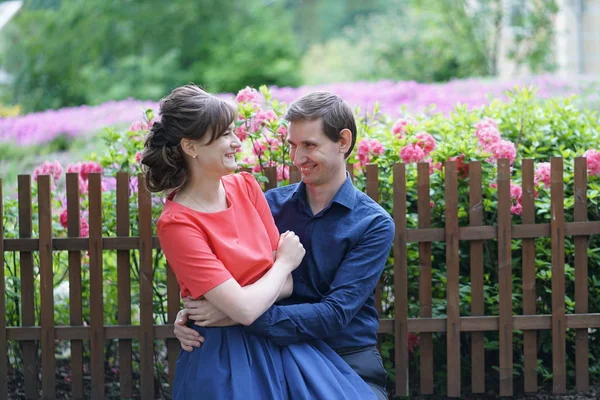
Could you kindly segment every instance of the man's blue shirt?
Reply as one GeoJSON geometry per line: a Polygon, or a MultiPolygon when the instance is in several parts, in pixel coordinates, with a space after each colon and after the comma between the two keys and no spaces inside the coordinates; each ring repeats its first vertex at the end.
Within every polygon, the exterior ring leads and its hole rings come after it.
{"type": "Polygon", "coordinates": [[[316,215],[312,213],[306,197],[306,188],[303,182],[267,191],[266,196],[279,231],[292,230],[298,235],[307,252],[300,266],[293,272],[294,288],[291,297],[271,307],[248,328],[253,333],[269,337],[279,344],[286,344],[322,338],[334,349],[366,346],[376,344],[379,321],[374,304],[375,289],[387,260],[394,236],[394,223],[389,214],[374,201],[354,187],[348,178],[328,206],[316,215]]]}

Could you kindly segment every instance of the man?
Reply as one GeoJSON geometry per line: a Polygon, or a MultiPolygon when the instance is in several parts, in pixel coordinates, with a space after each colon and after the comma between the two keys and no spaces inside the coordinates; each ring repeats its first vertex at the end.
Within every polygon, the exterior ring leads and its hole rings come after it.
{"type": "MultiPolygon", "coordinates": [[[[354,187],[345,170],[346,160],[351,153],[356,141],[356,125],[351,108],[338,96],[324,92],[316,92],[304,96],[292,103],[285,117],[290,122],[288,138],[291,159],[301,173],[303,182],[267,191],[266,197],[280,232],[293,231],[298,235],[307,252],[302,263],[293,273],[293,295],[268,309],[258,320],[246,328],[255,334],[269,337],[276,343],[282,345],[321,338],[336,351],[367,383],[380,399],[387,399],[386,384],[386,372],[376,345],[379,320],[374,304],[374,292],[388,257],[394,234],[394,224],[389,214],[374,201],[354,187]]],[[[213,316],[224,317],[217,308],[204,301],[185,301],[186,309],[179,312],[174,331],[184,350],[191,351],[193,347],[199,347],[204,339],[194,330],[185,326],[189,318],[209,325],[213,316]]]]}

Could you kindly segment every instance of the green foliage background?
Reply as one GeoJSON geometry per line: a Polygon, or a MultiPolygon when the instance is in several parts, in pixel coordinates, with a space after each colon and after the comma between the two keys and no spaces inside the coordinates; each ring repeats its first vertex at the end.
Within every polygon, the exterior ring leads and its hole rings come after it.
{"type": "Polygon", "coordinates": [[[196,1],[174,0],[167,2],[156,0],[25,0],[23,9],[0,34],[0,63],[13,79],[0,93],[0,100],[6,104],[21,104],[24,112],[84,104],[94,104],[131,97],[156,101],[176,86],[191,82],[202,85],[210,92],[234,92],[247,85],[256,87],[262,85],[293,86],[345,81],[390,79],[432,82],[472,76],[496,76],[498,69],[500,28],[510,24],[515,43],[503,55],[535,73],[554,70],[551,47],[554,30],[552,20],[558,9],[555,0],[526,1],[524,7],[505,10],[502,0],[455,1],[451,0],[377,0],[366,2],[355,0],[200,0],[196,1]]]}

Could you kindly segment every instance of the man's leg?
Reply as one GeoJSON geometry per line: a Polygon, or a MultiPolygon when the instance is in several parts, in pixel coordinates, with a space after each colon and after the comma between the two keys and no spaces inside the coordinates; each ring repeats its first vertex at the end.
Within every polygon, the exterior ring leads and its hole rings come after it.
{"type": "Polygon", "coordinates": [[[375,346],[352,349],[342,349],[337,352],[357,373],[369,386],[377,396],[378,400],[387,400],[389,399],[386,387],[387,375],[380,354],[375,346]]]}

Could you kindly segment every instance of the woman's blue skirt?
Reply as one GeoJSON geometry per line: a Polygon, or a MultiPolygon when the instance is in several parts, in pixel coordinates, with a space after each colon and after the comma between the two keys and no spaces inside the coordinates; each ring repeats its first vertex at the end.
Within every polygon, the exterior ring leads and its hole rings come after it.
{"type": "Polygon", "coordinates": [[[182,350],[177,361],[173,392],[173,399],[232,400],[351,400],[376,399],[375,395],[368,386],[348,365],[338,354],[322,341],[314,341],[283,346],[278,346],[268,339],[248,333],[241,325],[221,328],[202,328],[193,326],[206,340],[201,347],[188,352],[182,350]]]}

